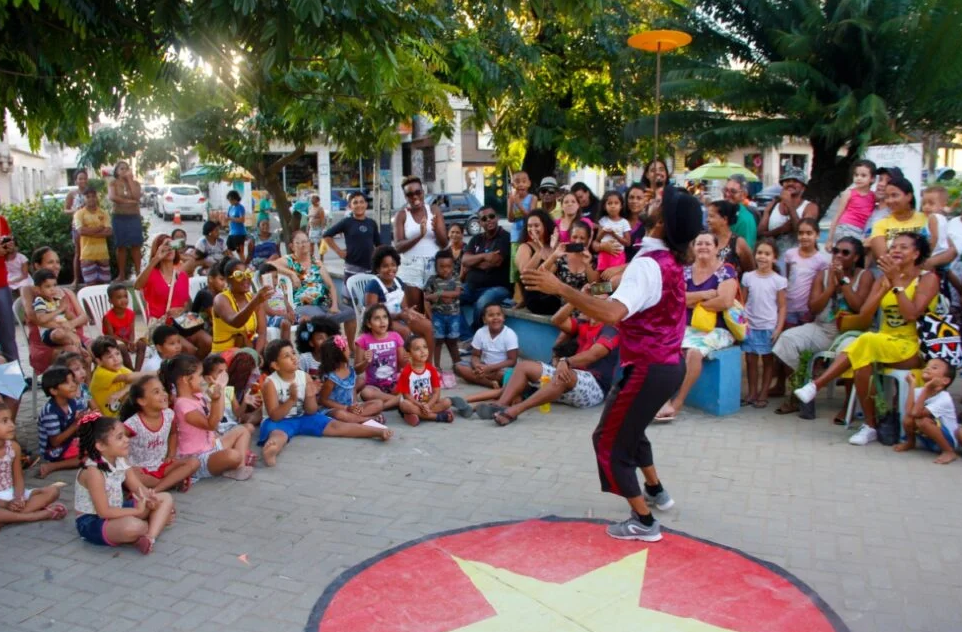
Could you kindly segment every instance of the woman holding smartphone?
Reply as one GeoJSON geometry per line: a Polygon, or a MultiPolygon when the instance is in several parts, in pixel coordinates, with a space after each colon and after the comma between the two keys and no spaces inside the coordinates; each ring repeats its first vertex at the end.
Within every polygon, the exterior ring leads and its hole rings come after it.
{"type": "Polygon", "coordinates": [[[587,246],[590,240],[591,229],[584,220],[575,220],[569,228],[570,238],[569,243],[559,243],[549,257],[539,267],[554,274],[565,284],[575,289],[580,290],[589,283],[595,283],[601,278],[598,272],[592,265],[592,258],[587,246]]]}

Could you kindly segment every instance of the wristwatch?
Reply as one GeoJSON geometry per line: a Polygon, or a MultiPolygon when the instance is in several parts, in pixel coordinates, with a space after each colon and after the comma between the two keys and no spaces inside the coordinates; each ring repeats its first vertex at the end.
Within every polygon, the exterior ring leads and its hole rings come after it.
{"type": "Polygon", "coordinates": [[[901,286],[896,286],[892,288],[893,294],[898,295],[900,293],[905,291],[905,288],[901,286]]]}
{"type": "Polygon", "coordinates": [[[851,283],[851,279],[849,277],[845,276],[843,277],[842,277],[840,281],[840,285],[845,286],[850,284],[851,283]]]}

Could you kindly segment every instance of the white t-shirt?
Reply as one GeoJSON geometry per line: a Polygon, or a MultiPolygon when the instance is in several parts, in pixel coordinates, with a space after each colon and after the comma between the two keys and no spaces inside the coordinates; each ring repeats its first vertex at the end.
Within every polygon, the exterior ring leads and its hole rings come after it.
{"type": "Polygon", "coordinates": [[[756,270],[743,274],[742,285],[748,289],[748,297],[745,309],[748,324],[751,329],[764,330],[774,330],[778,320],[778,292],[787,288],[787,280],[782,276],[774,272],[761,276],[756,270]]]}
{"type": "MultiPolygon", "coordinates": [[[[925,401],[925,407],[932,415],[933,419],[939,422],[950,434],[954,435],[958,427],[958,423],[954,403],[951,396],[947,390],[943,390],[925,401]]],[[[922,387],[916,387],[915,392],[916,401],[922,391],[922,387]]]]}
{"type": "Polygon", "coordinates": [[[145,356],[140,371],[143,372],[155,372],[159,370],[163,360],[160,356],[155,347],[151,345],[146,347],[145,356]]]}
{"type": "Polygon", "coordinates": [[[481,360],[483,364],[493,364],[505,361],[509,351],[516,350],[519,346],[517,335],[506,325],[497,336],[492,339],[489,328],[486,326],[479,329],[475,334],[472,341],[472,347],[481,351],[481,360]]]}
{"type": "Polygon", "coordinates": [[[644,237],[638,252],[631,261],[623,274],[622,279],[611,299],[622,303],[628,310],[623,320],[629,318],[636,313],[643,311],[655,305],[661,300],[662,292],[662,275],[659,265],[653,258],[641,256],[646,253],[658,250],[667,250],[666,246],[662,240],[650,237],[644,237]]]}
{"type": "Polygon", "coordinates": [[[948,224],[947,218],[941,213],[933,213],[934,217],[936,218],[938,234],[938,239],[933,250],[932,255],[937,255],[947,251],[949,247],[948,224]]]}
{"type": "MultiPolygon", "coordinates": [[[[304,415],[304,402],[306,390],[307,378],[307,374],[301,370],[297,370],[293,381],[297,386],[297,395],[296,404],[292,406],[285,418],[299,417],[304,415]]],[[[269,374],[268,378],[274,384],[277,395],[277,400],[279,404],[284,403],[289,397],[291,382],[284,381],[277,372],[269,374]]]]}
{"type": "MultiPolygon", "coordinates": [[[[631,233],[631,226],[627,219],[621,218],[615,220],[607,216],[602,216],[598,222],[599,228],[604,228],[609,229],[623,236],[631,233]]],[[[610,234],[606,234],[601,240],[602,243],[616,241],[614,236],[610,234]]]]}

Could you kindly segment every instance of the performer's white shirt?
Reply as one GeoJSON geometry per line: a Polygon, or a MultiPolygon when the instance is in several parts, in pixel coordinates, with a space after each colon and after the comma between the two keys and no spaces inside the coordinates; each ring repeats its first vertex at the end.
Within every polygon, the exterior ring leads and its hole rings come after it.
{"type": "Polygon", "coordinates": [[[660,301],[662,294],[662,276],[660,267],[654,258],[642,256],[644,254],[659,250],[668,250],[663,240],[647,236],[643,238],[639,250],[629,264],[617,289],[610,298],[622,303],[628,310],[624,320],[655,305],[660,301]]]}

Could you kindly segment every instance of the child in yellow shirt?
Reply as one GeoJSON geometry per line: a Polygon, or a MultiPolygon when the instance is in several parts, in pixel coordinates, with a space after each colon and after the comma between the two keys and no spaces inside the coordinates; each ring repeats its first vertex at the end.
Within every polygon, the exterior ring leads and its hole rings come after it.
{"type": "Polygon", "coordinates": [[[115,339],[103,336],[96,339],[91,346],[91,351],[97,362],[97,366],[92,375],[90,389],[94,401],[100,410],[109,415],[116,416],[120,408],[122,400],[127,393],[131,384],[140,378],[151,373],[133,372],[124,366],[121,352],[118,344],[115,339]]]}

